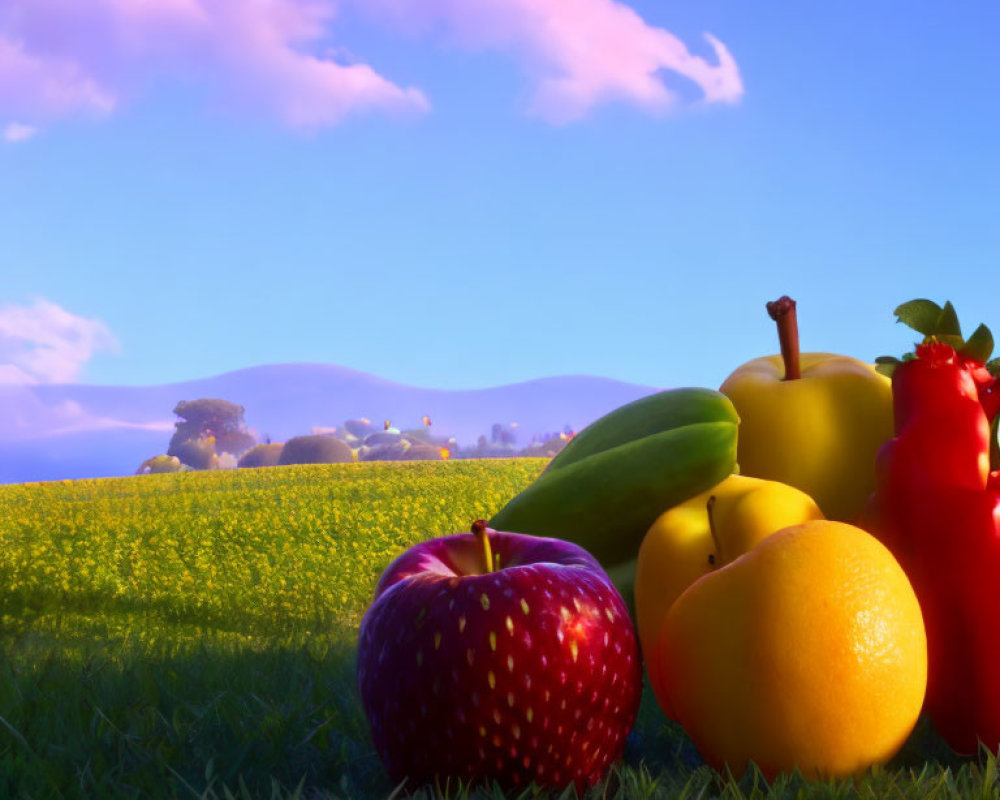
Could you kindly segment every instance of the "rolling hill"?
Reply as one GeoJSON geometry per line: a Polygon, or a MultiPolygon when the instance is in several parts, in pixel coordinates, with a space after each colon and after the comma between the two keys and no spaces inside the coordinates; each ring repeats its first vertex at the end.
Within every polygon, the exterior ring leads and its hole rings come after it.
{"type": "Polygon", "coordinates": [[[441,390],[404,385],[344,367],[320,364],[263,365],[197,380],[153,386],[102,386],[79,384],[0,386],[0,483],[125,475],[132,473],[145,458],[165,451],[176,419],[171,412],[178,401],[217,396],[244,406],[246,423],[259,437],[279,441],[320,428],[340,427],[346,418],[367,417],[378,423],[387,419],[400,428],[418,427],[423,416],[430,417],[435,434],[455,437],[460,445],[471,445],[495,423],[517,423],[518,443],[526,446],[533,436],[559,431],[568,426],[576,431],[613,408],[650,393],[657,388],[590,376],[557,376],[483,389],[441,390]]]}

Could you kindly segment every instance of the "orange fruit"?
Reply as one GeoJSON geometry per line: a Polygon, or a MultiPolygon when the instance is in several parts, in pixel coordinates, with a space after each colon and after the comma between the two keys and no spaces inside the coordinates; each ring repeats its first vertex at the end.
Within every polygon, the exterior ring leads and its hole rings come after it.
{"type": "Polygon", "coordinates": [[[730,563],[698,579],[681,594],[664,618],[655,656],[672,711],[708,763],[720,770],[726,764],[739,776],[752,759],[768,778],[796,767],[807,777],[845,777],[889,760],[907,739],[920,713],[926,687],[927,667],[926,639],[920,608],[910,583],[891,553],[871,535],[854,526],[832,521],[813,521],[779,530],[730,563]]]}
{"type": "MultiPolygon", "coordinates": [[[[656,519],[643,539],[636,562],[634,583],[635,617],[643,652],[651,652],[667,611],[684,590],[700,577],[736,559],[773,533],[787,526],[824,517],[815,502],[803,492],[783,483],[734,474],[702,493],[669,509],[656,519]],[[709,498],[713,498],[711,515],[707,509],[709,498]]],[[[649,669],[650,684],[661,703],[657,674],[649,669]]]]}

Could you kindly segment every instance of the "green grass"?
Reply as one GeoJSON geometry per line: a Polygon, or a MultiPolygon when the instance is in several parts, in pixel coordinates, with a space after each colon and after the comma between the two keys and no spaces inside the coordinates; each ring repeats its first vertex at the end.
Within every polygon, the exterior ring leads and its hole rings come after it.
{"type": "MultiPolygon", "coordinates": [[[[354,680],[357,627],[383,566],[414,541],[466,529],[475,517],[487,517],[542,470],[541,459],[295,467],[0,487],[0,798],[376,798],[413,791],[417,797],[504,797],[495,787],[394,787],[372,751],[354,680]]],[[[995,758],[957,760],[923,723],[894,763],[855,783],[810,784],[793,775],[768,786],[752,775],[737,782],[704,767],[684,734],[664,719],[647,689],[623,764],[587,794],[592,797],[651,798],[832,797],[999,797],[995,758]]]]}

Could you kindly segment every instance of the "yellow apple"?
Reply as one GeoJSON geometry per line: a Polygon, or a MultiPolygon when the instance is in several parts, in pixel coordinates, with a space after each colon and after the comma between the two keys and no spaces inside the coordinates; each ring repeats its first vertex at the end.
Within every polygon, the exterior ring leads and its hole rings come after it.
{"type": "MultiPolygon", "coordinates": [[[[816,504],[806,493],[786,484],[733,474],[711,489],[663,513],[653,524],[644,538],[638,554],[634,583],[635,610],[639,637],[644,653],[652,653],[663,620],[670,607],[685,589],[701,577],[723,566],[748,551],[764,538],[783,527],[824,517],[816,504]],[[710,516],[708,508],[712,496],[714,500],[710,516]]],[[[654,690],[663,707],[662,695],[654,682],[654,690]]]]}
{"type": "Polygon", "coordinates": [[[891,380],[876,371],[876,366],[847,356],[824,353],[799,353],[795,302],[786,296],[768,305],[768,311],[778,323],[782,354],[754,359],[737,368],[723,383],[719,390],[730,398],[740,417],[737,459],[741,474],[784,482],[798,487],[814,498],[827,518],[856,523],[874,489],[874,461],[879,447],[894,435],[891,380]]]}

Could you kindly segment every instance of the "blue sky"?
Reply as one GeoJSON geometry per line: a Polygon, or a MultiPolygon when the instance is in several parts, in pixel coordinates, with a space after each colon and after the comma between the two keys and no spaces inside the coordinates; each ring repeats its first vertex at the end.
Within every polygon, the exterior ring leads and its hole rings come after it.
{"type": "MultiPolygon", "coordinates": [[[[34,379],[145,385],[184,380],[267,362],[338,363],[407,384],[445,388],[482,387],[558,374],[593,374],[654,386],[717,385],[738,364],[778,347],[763,303],[787,292],[798,300],[803,350],[831,350],[865,358],[904,350],[912,338],[891,320],[894,305],[917,296],[954,301],[969,331],[982,320],[1000,331],[997,215],[1000,210],[1000,64],[992,53],[1000,10],[995,4],[812,4],[712,2],[591,2],[634,9],[647,28],[668,31],[705,63],[717,63],[705,31],[724,43],[743,82],[738,101],[706,102],[704,87],[671,71],[656,78],[678,95],[672,110],[652,109],[630,97],[594,101],[569,122],[538,113],[539,63],[551,54],[544,42],[513,39],[501,44],[450,28],[447,12],[427,27],[386,23],[398,1],[365,13],[347,4],[303,49],[371,67],[400,90],[393,107],[356,110],[341,118],[290,124],[287,108],[260,101],[241,72],[183,49],[94,66],[95,83],[115,88],[113,109],[32,106],[4,84],[0,45],[0,125],[14,141],[0,142],[0,264],[0,358],[13,364],[51,340],[32,333],[30,308],[54,308],[90,323],[88,344],[70,350],[75,370],[33,372],[34,379]]],[[[37,41],[0,12],[0,43],[37,41]]],[[[47,26],[58,30],[60,0],[46,0],[47,26]]]]}

